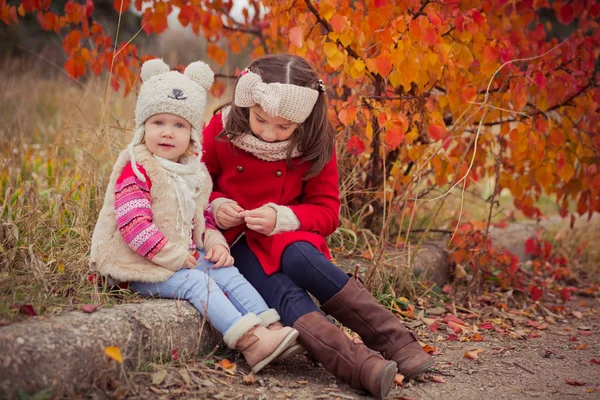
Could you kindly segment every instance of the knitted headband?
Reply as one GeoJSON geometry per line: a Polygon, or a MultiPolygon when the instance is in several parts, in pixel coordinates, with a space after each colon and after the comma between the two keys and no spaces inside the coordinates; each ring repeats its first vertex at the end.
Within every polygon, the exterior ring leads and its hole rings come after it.
{"type": "Polygon", "coordinates": [[[136,130],[133,139],[128,146],[133,170],[138,178],[144,182],[144,178],[136,166],[134,147],[142,142],[144,135],[144,125],[147,119],[153,115],[161,113],[168,113],[177,115],[188,121],[191,126],[191,139],[194,151],[199,159],[202,154],[200,132],[202,128],[204,110],[206,106],[207,91],[212,85],[214,78],[214,73],[208,65],[201,61],[194,62],[188,65],[183,74],[176,71],[171,71],[167,64],[158,58],[144,62],[141,71],[142,84],[138,97],[135,113],[136,130]]]}
{"type": "Polygon", "coordinates": [[[275,117],[281,117],[296,123],[301,123],[305,121],[311,113],[319,95],[319,91],[306,87],[291,84],[275,83],[264,83],[259,75],[250,71],[244,71],[238,81],[235,89],[234,104],[240,107],[251,107],[258,104],[269,115],[275,117]]]}

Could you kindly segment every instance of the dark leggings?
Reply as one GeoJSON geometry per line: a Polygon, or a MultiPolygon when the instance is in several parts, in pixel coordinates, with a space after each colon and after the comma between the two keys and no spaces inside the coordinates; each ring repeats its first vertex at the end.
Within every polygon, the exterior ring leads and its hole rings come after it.
{"type": "Polygon", "coordinates": [[[278,311],[285,326],[291,326],[299,318],[306,314],[319,309],[307,292],[310,292],[322,305],[326,302],[343,288],[350,278],[346,273],[326,258],[324,254],[308,242],[294,242],[286,248],[281,259],[281,271],[268,276],[265,273],[256,257],[249,248],[244,236],[231,248],[231,253],[235,260],[235,265],[247,280],[257,289],[268,305],[278,311]]]}

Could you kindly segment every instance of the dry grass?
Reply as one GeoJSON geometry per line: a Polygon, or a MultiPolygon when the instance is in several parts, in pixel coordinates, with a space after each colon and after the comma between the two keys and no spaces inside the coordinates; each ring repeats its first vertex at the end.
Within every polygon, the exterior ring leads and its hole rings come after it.
{"type": "Polygon", "coordinates": [[[38,314],[93,301],[94,289],[87,281],[87,256],[93,227],[103,198],[106,179],[116,155],[131,136],[133,100],[112,92],[110,101],[104,100],[106,88],[102,79],[92,79],[81,86],[64,77],[59,70],[56,74],[45,72],[42,65],[27,65],[17,61],[6,61],[0,68],[0,85],[2,85],[0,139],[1,162],[0,167],[0,214],[1,220],[0,243],[0,317],[14,319],[17,311],[9,309],[12,304],[31,304],[38,314]]]}

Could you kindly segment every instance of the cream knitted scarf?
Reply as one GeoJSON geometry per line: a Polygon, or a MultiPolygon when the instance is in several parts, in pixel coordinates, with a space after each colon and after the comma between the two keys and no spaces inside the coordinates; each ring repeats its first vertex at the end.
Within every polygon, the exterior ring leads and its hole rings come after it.
{"type": "Polygon", "coordinates": [[[202,193],[204,189],[203,184],[204,180],[202,176],[203,172],[198,168],[199,164],[195,157],[188,157],[187,162],[183,163],[174,162],[155,155],[153,156],[165,170],[175,190],[178,202],[177,221],[176,227],[183,239],[190,234],[185,227],[192,224],[195,212],[196,206],[194,199],[202,193]]]}
{"type": "MultiPolygon", "coordinates": [[[[265,161],[279,161],[287,159],[287,152],[292,141],[288,140],[277,142],[267,142],[260,139],[249,133],[248,134],[240,135],[230,140],[235,146],[252,154],[258,158],[265,161]]],[[[292,151],[292,158],[300,157],[301,153],[296,146],[292,151]]]]}

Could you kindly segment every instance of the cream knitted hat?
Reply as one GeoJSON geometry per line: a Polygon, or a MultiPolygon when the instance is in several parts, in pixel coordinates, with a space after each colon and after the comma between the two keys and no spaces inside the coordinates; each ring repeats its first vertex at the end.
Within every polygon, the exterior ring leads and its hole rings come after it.
{"type": "Polygon", "coordinates": [[[135,113],[136,130],[133,138],[128,147],[131,159],[132,168],[139,180],[145,180],[137,168],[133,148],[141,143],[144,136],[144,123],[151,116],[160,113],[168,113],[177,115],[188,121],[191,126],[191,138],[197,158],[200,159],[202,152],[200,131],[202,127],[204,110],[206,106],[207,90],[211,87],[214,80],[214,73],[208,65],[200,60],[188,65],[183,74],[176,71],[171,71],[168,65],[160,59],[155,59],[144,62],[141,71],[142,84],[138,97],[135,113]]]}
{"type": "Polygon", "coordinates": [[[277,117],[281,117],[296,123],[301,123],[305,121],[311,113],[319,95],[319,91],[306,87],[291,84],[277,83],[264,83],[259,75],[248,70],[244,70],[236,85],[234,99],[234,105],[241,107],[251,107],[257,104],[261,106],[264,111],[271,116],[277,117]]]}

